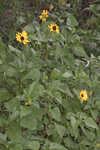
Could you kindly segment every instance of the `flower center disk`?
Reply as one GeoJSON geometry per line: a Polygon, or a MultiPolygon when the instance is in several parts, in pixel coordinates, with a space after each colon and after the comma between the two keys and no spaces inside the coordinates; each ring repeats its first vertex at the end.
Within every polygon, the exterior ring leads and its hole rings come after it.
{"type": "Polygon", "coordinates": [[[82,95],[81,93],[81,97],[84,97],[83,93],[82,95]]]}
{"type": "Polygon", "coordinates": [[[53,30],[56,30],[56,26],[53,26],[53,30]]]}
{"type": "Polygon", "coordinates": [[[24,39],[23,35],[22,37],[21,35],[21,41],[25,40],[24,39]]]}

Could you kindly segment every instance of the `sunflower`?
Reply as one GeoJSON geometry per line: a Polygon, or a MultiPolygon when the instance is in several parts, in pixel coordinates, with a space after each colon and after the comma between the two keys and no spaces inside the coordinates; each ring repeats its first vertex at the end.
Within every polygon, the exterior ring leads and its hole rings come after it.
{"type": "Polygon", "coordinates": [[[50,32],[54,32],[59,33],[59,26],[56,24],[52,24],[48,25],[48,26],[50,30],[50,32]]]}
{"type": "Polygon", "coordinates": [[[80,94],[80,98],[82,101],[86,101],[88,98],[88,96],[86,90],[81,90],[80,94]]]}
{"type": "Polygon", "coordinates": [[[28,36],[26,31],[22,31],[22,33],[18,32],[16,35],[16,40],[21,43],[26,44],[31,41],[28,40],[28,36]]]}
{"type": "Polygon", "coordinates": [[[42,22],[46,22],[46,20],[48,17],[48,10],[43,10],[40,16],[39,17],[41,21],[42,19],[42,22]]]}
{"type": "Polygon", "coordinates": [[[39,17],[41,21],[42,19],[42,22],[46,22],[46,18],[41,15],[39,17]]]}
{"type": "Polygon", "coordinates": [[[42,13],[42,15],[46,17],[47,19],[48,17],[48,10],[43,10],[42,13]]]}

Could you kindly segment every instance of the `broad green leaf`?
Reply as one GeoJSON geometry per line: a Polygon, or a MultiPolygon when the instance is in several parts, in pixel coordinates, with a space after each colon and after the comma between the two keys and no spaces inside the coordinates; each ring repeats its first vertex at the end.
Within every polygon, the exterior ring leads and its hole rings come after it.
{"type": "Polygon", "coordinates": [[[9,77],[13,77],[17,76],[18,73],[14,67],[9,67],[6,71],[6,75],[9,77]]]}
{"type": "Polygon", "coordinates": [[[73,76],[72,72],[70,71],[68,71],[66,72],[62,75],[64,78],[69,78],[73,76]]]}
{"type": "Polygon", "coordinates": [[[0,133],[0,141],[6,141],[7,137],[7,135],[5,134],[0,133]]]}
{"type": "Polygon", "coordinates": [[[78,24],[77,20],[76,19],[73,15],[69,15],[67,19],[67,25],[73,27],[77,26],[78,24]]]}
{"type": "Polygon", "coordinates": [[[51,73],[50,78],[53,79],[59,79],[61,76],[61,72],[58,70],[53,70],[51,73]]]}
{"type": "Polygon", "coordinates": [[[7,91],[8,90],[4,88],[0,88],[0,99],[1,103],[3,101],[5,101],[11,98],[13,96],[7,91]]]}
{"type": "Polygon", "coordinates": [[[55,129],[56,127],[57,132],[62,139],[65,133],[66,129],[65,127],[61,125],[55,124],[55,129]]]}
{"type": "Polygon", "coordinates": [[[34,117],[34,114],[29,114],[31,115],[28,115],[22,118],[20,124],[22,127],[27,128],[30,130],[35,130],[37,127],[37,121],[34,117]]]}
{"type": "Polygon", "coordinates": [[[29,96],[35,98],[35,97],[39,97],[39,96],[43,95],[44,89],[44,87],[40,84],[38,83],[40,82],[34,82],[31,84],[30,85],[28,89],[27,88],[29,96]]]}
{"type": "Polygon", "coordinates": [[[6,46],[3,42],[0,36],[0,58],[1,56],[2,60],[5,60],[6,55],[6,51],[5,50],[6,46]]]}
{"type": "Polygon", "coordinates": [[[34,69],[32,70],[26,74],[22,80],[31,79],[37,81],[40,79],[40,71],[38,69],[34,69]]]}
{"type": "Polygon", "coordinates": [[[10,112],[13,112],[17,110],[20,110],[20,104],[17,98],[14,98],[14,99],[7,102],[5,104],[6,109],[10,112]]]}
{"type": "Polygon", "coordinates": [[[56,45],[55,54],[56,59],[60,59],[59,58],[63,57],[64,53],[64,52],[61,46],[57,43],[56,45]]]}
{"type": "Polygon", "coordinates": [[[34,33],[34,29],[32,24],[29,24],[25,26],[24,29],[26,31],[29,33],[32,33],[30,34],[34,33]]]}
{"type": "Polygon", "coordinates": [[[52,150],[68,150],[68,149],[61,145],[56,143],[51,143],[49,149],[52,150]]]}
{"type": "Polygon", "coordinates": [[[98,127],[96,123],[93,119],[89,117],[90,118],[86,118],[84,121],[86,125],[87,126],[93,128],[98,129],[98,127]]]}
{"type": "Polygon", "coordinates": [[[100,101],[98,99],[95,104],[97,109],[100,110],[100,101]]]}
{"type": "Polygon", "coordinates": [[[71,116],[71,124],[73,133],[76,138],[78,137],[78,124],[76,119],[74,118],[76,117],[71,116]]]}
{"type": "Polygon", "coordinates": [[[22,118],[32,113],[32,109],[28,108],[30,107],[25,106],[21,106],[20,109],[20,117],[22,118]]]}
{"type": "MultiPolygon", "coordinates": [[[[58,103],[62,104],[62,96],[60,92],[55,92],[54,95],[55,99],[59,102],[58,103]]],[[[60,90],[59,89],[59,91],[60,91],[60,90]]]]}
{"type": "Polygon", "coordinates": [[[12,122],[11,121],[7,129],[7,135],[10,140],[16,143],[20,143],[21,139],[21,130],[19,122],[15,121],[12,122]]]}
{"type": "Polygon", "coordinates": [[[83,134],[84,132],[85,137],[90,141],[93,141],[95,137],[95,133],[94,132],[90,132],[90,130],[88,130],[84,127],[83,126],[81,127],[83,134]]]}
{"type": "Polygon", "coordinates": [[[14,47],[10,45],[8,46],[10,51],[14,53],[18,56],[22,55],[21,54],[21,51],[16,48],[14,48],[14,47]]]}
{"type": "Polygon", "coordinates": [[[13,100],[11,100],[5,103],[5,108],[6,106],[7,111],[9,111],[9,120],[12,121],[16,119],[18,117],[19,117],[20,108],[20,104],[17,98],[13,98],[13,100]]]}
{"type": "Polygon", "coordinates": [[[0,60],[0,65],[3,63],[1,59],[0,60]]]}
{"type": "Polygon", "coordinates": [[[37,141],[29,141],[25,143],[25,148],[33,150],[39,150],[40,146],[39,142],[37,141]]]}
{"type": "Polygon", "coordinates": [[[74,148],[76,148],[76,144],[74,142],[71,138],[72,137],[66,137],[65,139],[64,137],[64,142],[65,146],[69,148],[68,150],[72,149],[75,150],[73,149],[77,150],[74,148]]]}
{"type": "Polygon", "coordinates": [[[58,107],[55,107],[55,108],[51,110],[51,114],[52,118],[53,118],[58,121],[61,121],[61,115],[60,111],[58,107]]]}
{"type": "Polygon", "coordinates": [[[75,117],[71,116],[71,124],[72,128],[75,128],[77,123],[75,117]]]}
{"type": "Polygon", "coordinates": [[[29,91],[29,95],[31,95],[33,93],[37,92],[38,88],[38,83],[36,82],[32,82],[34,83],[30,84],[29,91]]]}
{"type": "Polygon", "coordinates": [[[33,91],[35,91],[36,88],[37,90],[38,86],[37,82],[33,82],[30,86],[29,89],[29,95],[31,95],[33,91]]]}
{"type": "Polygon", "coordinates": [[[80,42],[80,36],[76,34],[74,34],[71,38],[71,42],[74,43],[80,42]]]}
{"type": "Polygon", "coordinates": [[[18,16],[17,19],[17,23],[21,25],[21,24],[25,23],[25,18],[22,16],[18,16]]]}
{"type": "Polygon", "coordinates": [[[40,120],[41,122],[42,117],[46,112],[45,113],[45,109],[35,107],[34,105],[32,108],[33,109],[32,112],[34,114],[34,118],[37,120],[40,120]]]}
{"type": "Polygon", "coordinates": [[[88,57],[82,45],[78,44],[74,44],[73,47],[73,52],[76,56],[88,58],[88,57]]]}
{"type": "Polygon", "coordinates": [[[23,146],[20,144],[16,144],[12,145],[12,147],[10,147],[10,150],[23,150],[23,146]]]}
{"type": "Polygon", "coordinates": [[[4,117],[1,113],[0,120],[0,126],[3,127],[4,127],[9,124],[8,123],[9,121],[5,118],[7,117],[4,117]]]}

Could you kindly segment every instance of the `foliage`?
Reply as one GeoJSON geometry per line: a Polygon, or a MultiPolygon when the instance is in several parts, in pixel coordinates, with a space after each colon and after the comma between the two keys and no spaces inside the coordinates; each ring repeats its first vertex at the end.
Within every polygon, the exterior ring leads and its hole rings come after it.
{"type": "MultiPolygon", "coordinates": [[[[49,2],[45,5],[47,1],[43,0],[37,4],[37,2],[33,1],[37,7],[32,5],[32,9],[26,12],[26,8],[29,8],[28,2],[26,5],[26,1],[12,1],[13,7],[15,14],[12,13],[13,19],[12,21],[16,20],[12,27],[6,26],[2,27],[1,24],[2,29],[0,41],[0,150],[84,150],[100,150],[100,47],[100,17],[99,13],[100,9],[100,5],[92,4],[84,8],[82,6],[82,1],[77,0],[78,7],[73,6],[75,5],[74,0],[68,1],[61,1],[49,2]],[[24,44],[16,40],[16,33],[25,31],[28,32],[27,37],[29,41],[24,44]],[[48,9],[48,17],[46,21],[42,23],[39,17],[44,8],[48,9]],[[51,24],[56,24],[59,28],[59,32],[50,32],[49,25],[51,24]],[[85,101],[80,100],[80,92],[85,89],[86,97],[85,101]],[[20,9],[25,3],[24,7],[25,11],[20,9]],[[38,13],[39,5],[41,9],[38,13]]],[[[4,10],[10,9],[12,5],[7,6],[6,2],[0,1],[1,5],[1,13],[4,5],[8,7],[4,10]]],[[[4,19],[1,15],[0,19],[4,19]]]]}

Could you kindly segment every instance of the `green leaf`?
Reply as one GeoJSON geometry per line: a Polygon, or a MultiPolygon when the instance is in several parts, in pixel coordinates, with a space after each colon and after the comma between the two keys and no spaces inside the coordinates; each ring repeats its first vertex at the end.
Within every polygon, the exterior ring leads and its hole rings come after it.
{"type": "Polygon", "coordinates": [[[21,54],[21,51],[16,48],[14,48],[14,47],[10,45],[8,46],[10,51],[14,53],[18,56],[22,55],[21,54]]]}
{"type": "Polygon", "coordinates": [[[98,127],[96,123],[93,119],[89,117],[90,118],[86,118],[85,121],[84,119],[86,126],[96,129],[98,129],[98,127]]]}
{"type": "Polygon", "coordinates": [[[56,143],[51,143],[49,149],[52,150],[68,150],[68,149],[61,145],[56,143]]]}
{"type": "Polygon", "coordinates": [[[74,118],[76,117],[71,116],[71,124],[73,133],[76,138],[78,137],[78,124],[76,119],[74,118]]]}
{"type": "Polygon", "coordinates": [[[27,24],[29,25],[26,25],[23,29],[29,33],[32,33],[30,34],[34,33],[34,29],[32,24],[27,24]]]}
{"type": "Polygon", "coordinates": [[[33,103],[31,107],[23,106],[20,107],[20,117],[21,119],[26,116],[26,117],[30,115],[34,114],[34,119],[39,120],[41,121],[42,117],[45,113],[45,110],[39,107],[40,106],[35,106],[35,102],[34,105],[33,103]]]}
{"type": "Polygon", "coordinates": [[[20,118],[22,118],[32,113],[32,109],[29,108],[25,106],[21,106],[20,109],[20,118]]]}
{"type": "Polygon", "coordinates": [[[6,54],[5,50],[6,46],[3,42],[0,36],[0,58],[1,56],[2,60],[5,60],[6,54]]]}
{"type": "Polygon", "coordinates": [[[76,128],[75,127],[77,123],[75,117],[71,116],[71,124],[72,128],[76,128]]]}
{"type": "Polygon", "coordinates": [[[82,127],[81,128],[83,133],[89,141],[93,141],[95,138],[95,133],[93,132],[89,132],[91,131],[86,129],[88,128],[82,127]]]}
{"type": "Polygon", "coordinates": [[[59,79],[61,76],[61,72],[58,70],[53,70],[51,73],[50,78],[53,79],[59,79]]]}
{"type": "Polygon", "coordinates": [[[5,101],[11,98],[13,96],[4,88],[0,88],[0,99],[1,103],[3,101],[5,101]]]}
{"type": "Polygon", "coordinates": [[[18,74],[17,70],[13,67],[9,67],[6,71],[6,75],[10,77],[14,77],[18,74]]]}
{"type": "Polygon", "coordinates": [[[33,109],[32,113],[34,114],[34,118],[37,120],[40,120],[40,122],[44,113],[45,115],[45,110],[41,108],[38,108],[34,106],[31,108],[33,109]]]}
{"type": "Polygon", "coordinates": [[[25,148],[33,150],[39,150],[40,146],[39,142],[37,141],[29,141],[25,143],[25,148]]]}
{"type": "Polygon", "coordinates": [[[0,133],[0,141],[6,141],[7,137],[7,135],[5,134],[0,133]]]}
{"type": "Polygon", "coordinates": [[[95,104],[97,109],[100,110],[100,101],[98,99],[95,104]]]}
{"type": "Polygon", "coordinates": [[[32,70],[26,74],[22,80],[31,79],[37,81],[40,79],[40,71],[38,69],[34,69],[32,70]]]}
{"type": "Polygon", "coordinates": [[[21,25],[21,24],[25,23],[25,18],[22,16],[18,16],[17,19],[17,23],[21,25]]]}
{"type": "Polygon", "coordinates": [[[68,71],[66,72],[62,75],[64,78],[69,78],[73,76],[72,72],[70,71],[68,71]]]}
{"type": "Polygon", "coordinates": [[[23,150],[23,146],[20,144],[16,144],[12,145],[13,146],[9,149],[12,150],[23,150]]]}
{"type": "Polygon", "coordinates": [[[76,56],[88,58],[88,57],[82,45],[78,44],[74,44],[73,47],[73,52],[76,56]]]}
{"type": "Polygon", "coordinates": [[[42,95],[43,95],[44,89],[44,87],[40,84],[38,83],[40,82],[36,82],[34,81],[31,85],[30,83],[28,90],[27,88],[28,92],[28,96],[32,97],[36,98],[34,97],[38,97],[42,95]]]}
{"type": "Polygon", "coordinates": [[[51,110],[51,114],[52,118],[53,118],[58,121],[61,121],[61,115],[60,111],[58,107],[55,108],[51,110]]]}
{"type": "Polygon", "coordinates": [[[60,59],[64,54],[64,52],[61,46],[59,46],[61,45],[57,43],[59,42],[55,43],[56,44],[56,48],[54,52],[55,52],[55,56],[57,60],[60,56],[60,59]]]}
{"type": "Polygon", "coordinates": [[[66,129],[65,127],[61,125],[55,124],[55,129],[56,127],[57,132],[62,139],[65,133],[66,129]]]}
{"type": "Polygon", "coordinates": [[[76,145],[72,139],[70,138],[72,137],[66,137],[65,139],[64,137],[64,142],[65,146],[69,148],[68,150],[72,149],[75,150],[76,150],[76,145]]]}
{"type": "Polygon", "coordinates": [[[37,121],[34,117],[34,114],[29,114],[31,115],[28,115],[22,118],[21,121],[20,125],[25,128],[27,128],[31,130],[35,130],[37,127],[37,121]]]}
{"type": "Polygon", "coordinates": [[[67,25],[73,27],[77,26],[78,24],[77,20],[76,19],[73,15],[69,15],[67,19],[67,25]]]}
{"type": "Polygon", "coordinates": [[[10,112],[13,112],[20,109],[20,105],[19,101],[15,98],[13,100],[9,100],[11,101],[5,103],[5,105],[6,109],[10,112]]]}
{"type": "Polygon", "coordinates": [[[34,83],[30,84],[29,91],[29,95],[31,95],[33,91],[36,91],[34,90],[38,88],[37,82],[32,82],[34,83]]]}
{"type": "Polygon", "coordinates": [[[8,125],[8,121],[9,122],[2,114],[0,117],[0,125],[1,127],[5,127],[5,125],[8,125]]]}
{"type": "Polygon", "coordinates": [[[7,135],[9,139],[16,143],[18,142],[19,144],[21,140],[21,131],[19,122],[15,121],[12,122],[11,121],[7,129],[7,135]]]}

